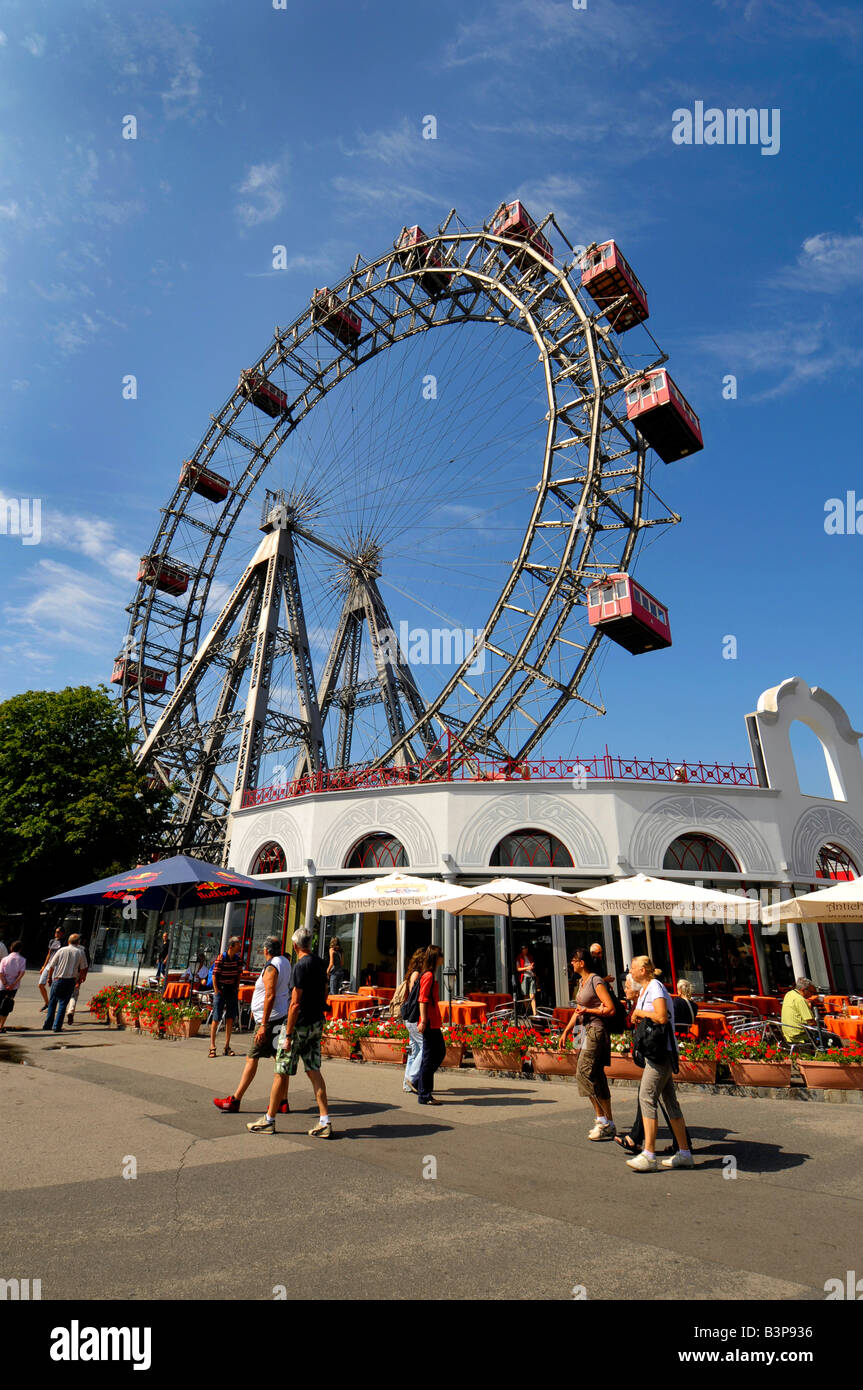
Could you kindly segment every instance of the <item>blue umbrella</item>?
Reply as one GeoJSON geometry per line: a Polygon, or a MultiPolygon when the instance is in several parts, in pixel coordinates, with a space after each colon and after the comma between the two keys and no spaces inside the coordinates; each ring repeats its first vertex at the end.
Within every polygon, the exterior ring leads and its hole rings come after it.
{"type": "Polygon", "coordinates": [[[128,903],[131,899],[142,910],[177,910],[213,901],[234,902],[285,894],[284,890],[267,885],[233,870],[200,861],[184,854],[140,866],[46,899],[49,903],[98,904],[128,903]]]}

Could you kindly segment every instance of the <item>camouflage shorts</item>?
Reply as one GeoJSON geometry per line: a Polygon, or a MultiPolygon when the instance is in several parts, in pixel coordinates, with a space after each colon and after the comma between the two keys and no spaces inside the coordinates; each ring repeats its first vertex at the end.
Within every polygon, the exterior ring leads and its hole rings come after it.
{"type": "Polygon", "coordinates": [[[295,1076],[301,1059],[306,1071],[319,1071],[321,1067],[321,1044],[323,1020],[307,1025],[295,1025],[290,1047],[286,1047],[286,1039],[284,1025],[279,1036],[274,1066],[276,1073],[280,1075],[295,1076]]]}

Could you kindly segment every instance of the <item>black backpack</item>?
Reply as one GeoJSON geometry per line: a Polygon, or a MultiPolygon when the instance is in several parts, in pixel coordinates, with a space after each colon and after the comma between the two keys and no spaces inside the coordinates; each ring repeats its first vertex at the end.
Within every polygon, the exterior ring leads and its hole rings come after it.
{"type": "Polygon", "coordinates": [[[401,1007],[401,1016],[403,1021],[407,1023],[418,1023],[420,1018],[420,1012],[419,993],[420,989],[421,975],[419,975],[405,1002],[401,1007]]]}
{"type": "Polygon", "coordinates": [[[628,1017],[625,1005],[617,996],[611,985],[605,984],[614,1008],[613,1016],[607,1016],[609,1028],[612,1034],[622,1033],[627,1030],[628,1017]]]}

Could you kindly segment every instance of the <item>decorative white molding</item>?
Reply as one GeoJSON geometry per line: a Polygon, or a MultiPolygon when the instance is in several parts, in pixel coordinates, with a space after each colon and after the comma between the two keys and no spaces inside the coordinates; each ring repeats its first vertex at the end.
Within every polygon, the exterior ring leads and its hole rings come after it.
{"type": "Polygon", "coordinates": [[[460,868],[488,866],[494,849],[503,837],[518,830],[537,829],[555,836],[564,843],[571,855],[576,868],[606,869],[608,865],[608,851],[599,833],[586,815],[572,804],[577,793],[555,795],[547,793],[502,794],[488,797],[462,830],[455,853],[456,862],[460,868]]]}
{"type": "Polygon", "coordinates": [[[857,866],[859,873],[863,868],[863,829],[851,816],[838,808],[823,806],[808,809],[800,816],[792,832],[791,865],[793,875],[808,879],[816,874],[818,853],[828,843],[837,844],[848,852],[857,866]]]}
{"type": "Polygon", "coordinates": [[[273,811],[236,822],[237,832],[232,839],[230,857],[233,864],[240,872],[251,874],[259,852],[267,843],[276,842],[284,852],[288,871],[293,873],[302,872],[305,858],[301,836],[292,816],[282,811],[273,811]]]}
{"type": "Polygon", "coordinates": [[[342,869],[349,853],[358,840],[371,833],[387,833],[398,839],[404,847],[409,867],[436,866],[438,861],[434,835],[428,823],[415,808],[402,799],[377,797],[369,799],[363,797],[360,803],[349,807],[334,822],[324,836],[318,853],[315,857],[319,869],[330,871],[342,869]]]}
{"type": "Polygon", "coordinates": [[[635,871],[660,874],[666,850],[674,839],[685,833],[710,834],[725,845],[738,862],[742,872],[770,872],[775,866],[767,844],[761,835],[737,809],[718,798],[682,794],[666,797],[656,803],[638,819],[633,829],[627,856],[635,871]]]}

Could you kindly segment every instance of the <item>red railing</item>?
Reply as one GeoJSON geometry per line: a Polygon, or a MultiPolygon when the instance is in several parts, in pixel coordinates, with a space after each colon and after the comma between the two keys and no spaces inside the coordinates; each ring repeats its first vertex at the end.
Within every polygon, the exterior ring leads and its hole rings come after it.
{"type": "Polygon", "coordinates": [[[322,792],[368,790],[419,783],[466,781],[570,781],[578,790],[592,781],[633,780],[727,786],[758,786],[756,771],[751,765],[692,763],[616,757],[606,750],[604,754],[586,758],[528,759],[518,762],[511,760],[460,759],[455,761],[448,754],[404,767],[364,768],[324,771],[295,780],[249,791],[243,797],[243,808],[322,792]]]}

